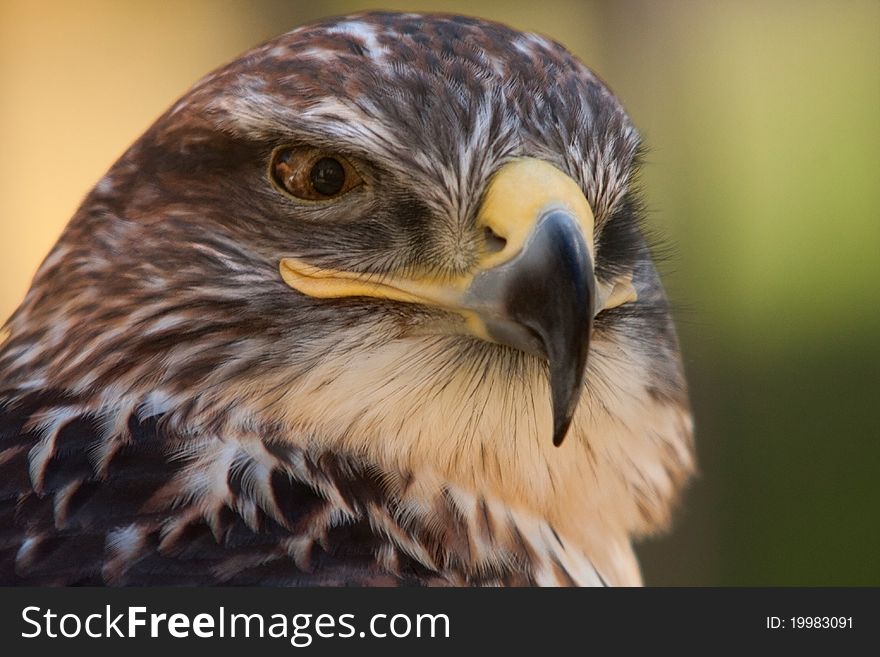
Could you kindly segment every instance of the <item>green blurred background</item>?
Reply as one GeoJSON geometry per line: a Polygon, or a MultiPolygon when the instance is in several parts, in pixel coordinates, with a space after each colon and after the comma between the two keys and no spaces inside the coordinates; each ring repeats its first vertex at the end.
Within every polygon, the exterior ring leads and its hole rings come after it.
{"type": "Polygon", "coordinates": [[[668,237],[676,255],[664,264],[666,285],[676,306],[697,421],[700,477],[688,491],[672,532],[640,546],[647,584],[791,585],[880,584],[880,434],[877,411],[880,389],[880,1],[707,2],[639,0],[612,2],[385,2],[321,1],[62,2],[2,1],[0,13],[0,316],[5,317],[20,300],[35,269],[86,191],[131,141],[198,77],[252,45],[311,19],[367,8],[449,11],[492,18],[558,39],[598,72],[621,98],[651,147],[643,177],[653,226],[668,237]]]}

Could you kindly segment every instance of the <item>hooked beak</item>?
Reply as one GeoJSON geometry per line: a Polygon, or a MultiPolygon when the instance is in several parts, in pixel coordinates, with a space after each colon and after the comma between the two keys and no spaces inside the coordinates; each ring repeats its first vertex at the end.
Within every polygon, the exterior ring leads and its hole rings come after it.
{"type": "Polygon", "coordinates": [[[318,268],[293,257],[281,260],[280,273],[289,286],[307,295],[320,298],[367,296],[441,307],[464,316],[470,334],[531,353],[548,360],[553,422],[553,443],[558,446],[565,437],[580,398],[587,359],[593,316],[604,306],[602,299],[617,295],[597,288],[593,263],[593,213],[577,182],[545,161],[525,157],[505,164],[489,181],[476,224],[494,238],[497,249],[491,252],[487,246],[472,273],[455,278],[380,275],[318,268]]]}
{"type": "Polygon", "coordinates": [[[511,261],[480,273],[476,276],[465,297],[466,307],[477,312],[492,340],[535,354],[548,360],[553,418],[553,441],[558,447],[566,435],[579,399],[589,348],[595,290],[592,262],[582,231],[575,217],[568,211],[557,209],[548,212],[540,218],[520,253],[511,261]]]}

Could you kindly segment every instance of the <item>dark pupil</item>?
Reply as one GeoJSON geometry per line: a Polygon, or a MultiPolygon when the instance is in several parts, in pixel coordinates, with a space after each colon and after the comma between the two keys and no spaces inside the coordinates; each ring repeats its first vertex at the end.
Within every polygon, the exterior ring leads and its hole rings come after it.
{"type": "Polygon", "coordinates": [[[345,172],[343,167],[338,160],[331,158],[323,158],[315,163],[310,172],[310,178],[313,188],[319,193],[323,195],[329,196],[337,194],[342,190],[345,182],[345,172]]]}

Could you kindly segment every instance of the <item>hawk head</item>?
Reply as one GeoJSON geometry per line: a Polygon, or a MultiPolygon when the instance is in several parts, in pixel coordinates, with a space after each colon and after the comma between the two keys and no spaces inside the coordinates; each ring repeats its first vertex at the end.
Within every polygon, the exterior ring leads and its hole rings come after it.
{"type": "Polygon", "coordinates": [[[430,513],[431,500],[450,495],[463,514],[501,508],[538,519],[585,553],[614,582],[638,581],[629,538],[665,525],[671,501],[691,469],[691,422],[677,341],[663,291],[643,232],[636,188],[640,139],[618,100],[596,76],[555,42],[484,21],[459,17],[373,13],[302,27],[255,49],[200,81],[132,146],[90,193],[40,270],[22,306],[11,319],[0,359],[4,388],[20,395],[49,387],[65,400],[63,408],[87,409],[105,419],[107,442],[132,413],[161,416],[181,436],[270,435],[273,448],[321,449],[365,464],[414,513],[430,513]]]}

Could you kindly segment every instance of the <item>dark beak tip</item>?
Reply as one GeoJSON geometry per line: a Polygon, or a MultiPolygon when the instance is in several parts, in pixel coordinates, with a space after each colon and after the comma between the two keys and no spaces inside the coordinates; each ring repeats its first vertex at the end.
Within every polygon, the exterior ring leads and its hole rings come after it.
{"type": "Polygon", "coordinates": [[[571,423],[571,417],[566,417],[562,418],[554,418],[553,443],[554,447],[559,447],[567,436],[571,423]]]}

